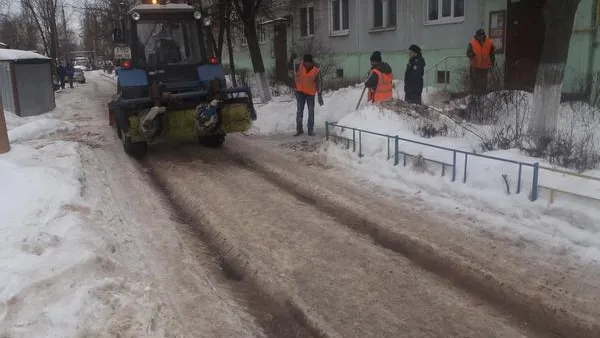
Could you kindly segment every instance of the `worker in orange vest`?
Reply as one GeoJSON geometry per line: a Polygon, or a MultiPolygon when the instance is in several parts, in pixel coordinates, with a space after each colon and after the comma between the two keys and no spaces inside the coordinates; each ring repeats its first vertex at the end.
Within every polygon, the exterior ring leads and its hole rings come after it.
{"type": "Polygon", "coordinates": [[[314,136],[315,95],[318,95],[318,102],[320,106],[324,105],[321,93],[321,79],[319,66],[314,63],[312,55],[308,54],[303,56],[303,61],[296,66],[295,80],[296,88],[297,110],[297,116],[296,120],[297,126],[297,132],[294,136],[299,136],[303,134],[303,114],[305,105],[308,105],[308,121],[307,126],[309,135],[314,136]]]}
{"type": "Polygon", "coordinates": [[[467,56],[471,61],[470,73],[471,79],[472,89],[475,94],[480,95],[486,92],[488,75],[490,69],[495,66],[495,48],[491,39],[488,37],[483,29],[479,29],[473,38],[471,39],[467,49],[467,56]]]}
{"type": "Polygon", "coordinates": [[[382,61],[382,57],[380,51],[376,51],[370,56],[371,66],[371,71],[365,83],[365,86],[368,90],[368,101],[375,103],[383,102],[392,98],[393,86],[393,78],[392,69],[388,63],[382,61]]]}

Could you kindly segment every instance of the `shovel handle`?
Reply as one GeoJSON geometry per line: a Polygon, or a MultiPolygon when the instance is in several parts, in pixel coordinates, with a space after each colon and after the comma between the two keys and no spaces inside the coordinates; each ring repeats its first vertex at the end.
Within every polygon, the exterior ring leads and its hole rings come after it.
{"type": "Polygon", "coordinates": [[[358,109],[363,98],[364,94],[366,90],[366,87],[364,87],[362,91],[361,95],[357,104],[355,110],[359,110],[358,109]]]}

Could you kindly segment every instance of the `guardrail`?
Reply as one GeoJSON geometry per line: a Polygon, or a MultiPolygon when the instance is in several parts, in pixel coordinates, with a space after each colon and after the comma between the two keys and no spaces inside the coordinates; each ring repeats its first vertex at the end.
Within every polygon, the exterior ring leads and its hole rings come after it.
{"type": "Polygon", "coordinates": [[[538,162],[532,163],[523,162],[460,150],[408,139],[400,137],[396,135],[389,135],[337,124],[334,122],[326,122],[326,141],[332,140],[337,144],[339,141],[344,142],[348,150],[351,146],[354,153],[358,150],[358,156],[362,158],[362,139],[363,135],[370,135],[382,137],[387,139],[387,160],[393,159],[394,166],[400,165],[400,156],[402,156],[402,162],[405,167],[407,163],[407,157],[421,157],[426,160],[440,165],[442,169],[442,176],[446,175],[446,168],[451,168],[452,182],[456,181],[457,171],[457,157],[459,154],[464,156],[463,173],[462,183],[467,183],[468,173],[468,163],[469,157],[476,157],[518,165],[518,176],[516,193],[519,194],[522,189],[522,173],[523,167],[529,167],[533,169],[530,197],[530,201],[536,201],[539,195],[538,186],[540,166],[538,162]],[[446,151],[452,153],[452,163],[448,163],[440,161],[425,158],[420,155],[409,154],[400,150],[400,142],[406,142],[446,151]],[[338,128],[343,131],[347,129],[352,131],[352,139],[331,133],[334,128],[338,128]]]}

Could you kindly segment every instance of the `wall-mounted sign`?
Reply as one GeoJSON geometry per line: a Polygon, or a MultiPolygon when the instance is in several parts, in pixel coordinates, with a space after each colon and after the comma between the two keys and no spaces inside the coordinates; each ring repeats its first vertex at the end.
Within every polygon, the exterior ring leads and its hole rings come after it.
{"type": "Polygon", "coordinates": [[[494,11],[490,12],[489,19],[489,36],[493,41],[497,53],[504,53],[505,49],[506,18],[506,11],[494,11]]]}

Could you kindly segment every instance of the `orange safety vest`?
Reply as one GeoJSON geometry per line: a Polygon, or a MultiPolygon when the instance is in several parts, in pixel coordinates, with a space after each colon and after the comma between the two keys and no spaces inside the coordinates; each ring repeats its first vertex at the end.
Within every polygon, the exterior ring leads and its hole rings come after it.
{"type": "Polygon", "coordinates": [[[378,80],[377,86],[375,90],[369,89],[369,101],[375,103],[382,102],[391,99],[393,96],[392,92],[393,92],[393,73],[386,74],[375,68],[372,71],[377,74],[378,80]]]}
{"type": "Polygon", "coordinates": [[[493,44],[492,40],[486,36],[486,38],[483,44],[482,44],[473,37],[470,42],[474,56],[471,60],[471,65],[473,68],[484,69],[489,69],[492,67],[492,63],[490,55],[492,50],[493,44]]]}
{"type": "Polygon", "coordinates": [[[298,70],[296,74],[296,91],[301,92],[308,95],[314,96],[317,92],[317,77],[319,73],[319,67],[315,66],[309,71],[304,65],[304,63],[300,63],[298,70]]]}

